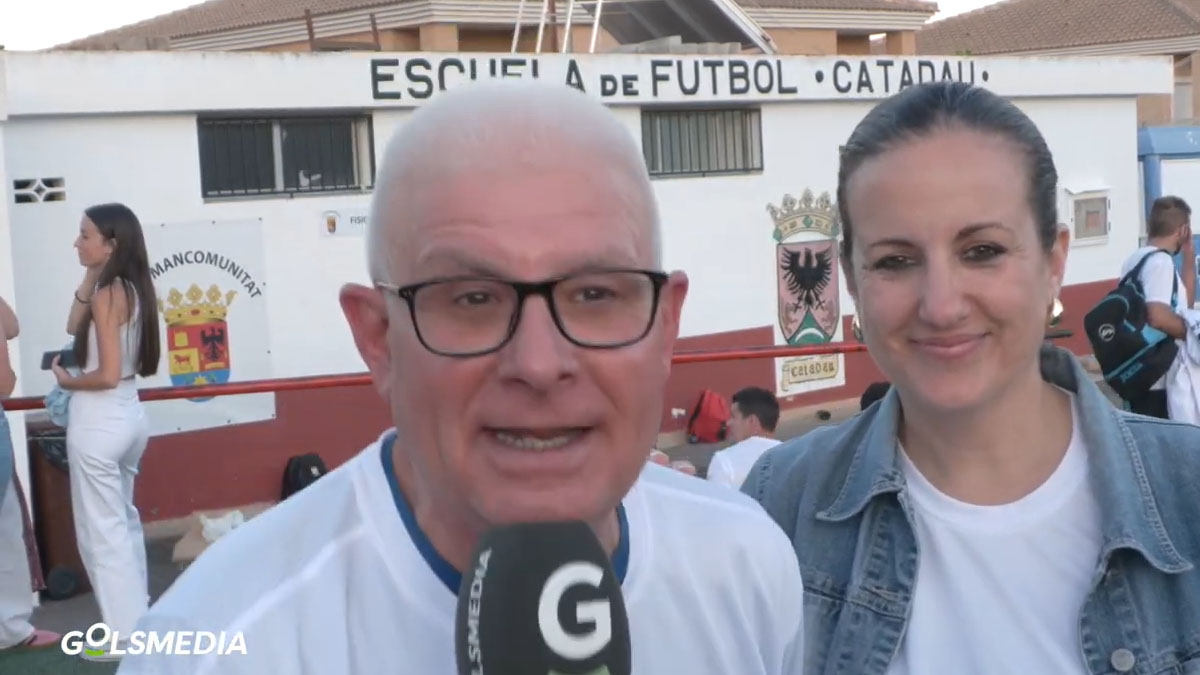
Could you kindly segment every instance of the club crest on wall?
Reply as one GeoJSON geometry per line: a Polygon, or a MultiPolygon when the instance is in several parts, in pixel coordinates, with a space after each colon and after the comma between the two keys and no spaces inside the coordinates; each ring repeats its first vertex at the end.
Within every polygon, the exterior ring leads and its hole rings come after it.
{"type": "Polygon", "coordinates": [[[836,331],[839,318],[838,251],[837,238],[841,231],[836,208],[826,192],[815,199],[811,190],[806,189],[799,200],[787,194],[780,207],[768,205],[768,210],[775,224],[773,236],[777,243],[778,314],[779,326],[788,344],[798,345],[827,343],[831,341],[836,331]]]}
{"type": "MultiPolygon", "coordinates": [[[[774,223],[775,257],[777,296],[777,320],[784,341],[790,345],[820,345],[833,341],[838,333],[840,319],[839,250],[840,221],[837,209],[827,191],[816,196],[809,188],[798,199],[788,193],[779,206],[770,203],[766,208],[774,223]]],[[[836,354],[786,359],[781,365],[780,386],[782,394],[795,393],[796,385],[837,378],[840,371],[840,359],[836,354]]]]}

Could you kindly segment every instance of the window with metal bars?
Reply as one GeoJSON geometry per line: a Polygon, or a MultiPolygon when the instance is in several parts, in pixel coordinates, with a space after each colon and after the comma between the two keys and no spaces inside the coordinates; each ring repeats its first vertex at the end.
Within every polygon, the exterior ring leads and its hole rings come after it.
{"type": "Polygon", "coordinates": [[[373,187],[374,165],[371,117],[366,115],[254,118],[201,118],[198,123],[202,189],[204,197],[211,198],[365,190],[373,187]]]}
{"type": "Polygon", "coordinates": [[[642,110],[642,129],[643,149],[650,175],[656,177],[698,176],[759,172],[763,170],[761,118],[760,109],[739,108],[727,109],[642,110]]]}

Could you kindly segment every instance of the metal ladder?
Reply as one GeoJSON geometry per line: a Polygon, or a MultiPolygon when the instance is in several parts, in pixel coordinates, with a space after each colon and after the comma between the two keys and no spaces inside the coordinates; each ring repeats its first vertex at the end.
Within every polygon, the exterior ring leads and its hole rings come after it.
{"type": "MultiPolygon", "coordinates": [[[[542,53],[544,43],[546,22],[550,17],[553,0],[542,0],[542,9],[538,27],[536,53],[542,53]]],[[[565,27],[559,48],[562,53],[567,53],[571,46],[572,24],[576,0],[566,0],[568,4],[565,27]]],[[[599,31],[604,0],[594,0],[595,4],[593,25],[589,49],[589,53],[595,53],[599,31]]],[[[517,15],[513,36],[511,50],[513,54],[517,52],[527,0],[519,0],[517,15]]]]}

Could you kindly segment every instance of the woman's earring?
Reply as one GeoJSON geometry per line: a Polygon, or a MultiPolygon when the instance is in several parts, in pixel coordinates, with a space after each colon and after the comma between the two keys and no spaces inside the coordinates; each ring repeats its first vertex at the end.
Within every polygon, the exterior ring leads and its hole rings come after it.
{"type": "Polygon", "coordinates": [[[1060,323],[1064,313],[1064,308],[1060,298],[1055,298],[1048,312],[1047,326],[1054,327],[1060,323]]]}
{"type": "Polygon", "coordinates": [[[863,334],[860,319],[857,311],[852,317],[851,329],[853,336],[858,342],[864,342],[863,334]]]}

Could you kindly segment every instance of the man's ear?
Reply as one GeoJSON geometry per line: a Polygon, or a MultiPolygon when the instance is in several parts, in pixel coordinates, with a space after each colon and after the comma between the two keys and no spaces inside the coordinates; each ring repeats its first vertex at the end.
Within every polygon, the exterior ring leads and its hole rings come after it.
{"type": "Polygon", "coordinates": [[[680,330],[682,308],[689,288],[689,280],[685,272],[677,271],[671,274],[661,293],[659,310],[664,320],[665,338],[664,342],[667,365],[669,369],[680,330]]]}
{"type": "Polygon", "coordinates": [[[377,391],[387,400],[390,388],[391,356],[388,340],[389,323],[385,298],[374,289],[357,284],[347,284],[340,289],[339,300],[357,348],[371,375],[377,391]]]}

